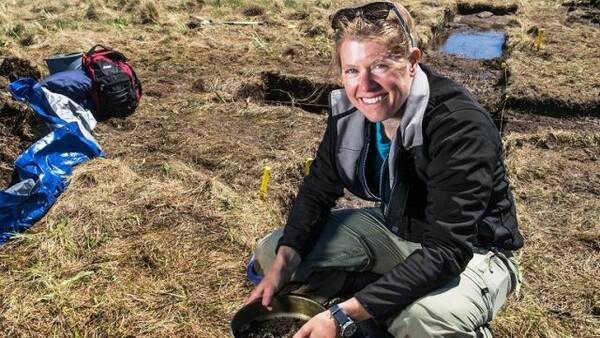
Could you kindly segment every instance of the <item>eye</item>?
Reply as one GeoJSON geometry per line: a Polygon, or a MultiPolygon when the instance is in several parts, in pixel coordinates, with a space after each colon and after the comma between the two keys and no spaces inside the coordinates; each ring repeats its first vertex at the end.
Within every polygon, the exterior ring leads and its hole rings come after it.
{"type": "Polygon", "coordinates": [[[354,68],[347,68],[343,70],[343,74],[347,76],[352,76],[358,74],[358,70],[354,68]]]}
{"type": "Polygon", "coordinates": [[[385,62],[377,62],[372,65],[372,70],[375,72],[384,72],[388,70],[389,68],[389,64],[385,62]]]}

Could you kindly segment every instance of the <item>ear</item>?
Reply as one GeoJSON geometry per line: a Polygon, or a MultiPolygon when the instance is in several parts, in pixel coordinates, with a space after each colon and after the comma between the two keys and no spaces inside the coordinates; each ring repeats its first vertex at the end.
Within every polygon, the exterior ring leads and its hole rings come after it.
{"type": "Polygon", "coordinates": [[[413,76],[416,71],[419,60],[420,62],[421,53],[420,49],[416,47],[412,47],[410,52],[409,59],[411,76],[412,74],[413,76]]]}

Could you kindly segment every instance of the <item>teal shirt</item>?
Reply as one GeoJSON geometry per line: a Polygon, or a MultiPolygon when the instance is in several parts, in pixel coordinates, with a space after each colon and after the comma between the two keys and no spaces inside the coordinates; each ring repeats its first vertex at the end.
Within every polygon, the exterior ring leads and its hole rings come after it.
{"type": "Polygon", "coordinates": [[[387,137],[384,130],[383,126],[381,122],[377,122],[375,125],[376,132],[375,135],[377,148],[379,156],[377,156],[376,168],[380,169],[384,161],[388,156],[390,149],[391,145],[391,141],[387,137]]]}
{"type": "Polygon", "coordinates": [[[375,132],[371,134],[371,156],[369,156],[371,160],[369,166],[368,171],[369,175],[368,180],[370,191],[378,196],[381,196],[380,190],[382,167],[386,162],[391,146],[391,142],[387,137],[381,122],[374,123],[374,129],[375,132]]]}

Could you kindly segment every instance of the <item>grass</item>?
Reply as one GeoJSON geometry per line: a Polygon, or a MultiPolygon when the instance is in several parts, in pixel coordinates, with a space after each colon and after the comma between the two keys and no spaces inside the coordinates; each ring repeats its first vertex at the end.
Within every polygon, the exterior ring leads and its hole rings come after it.
{"type": "MultiPolygon", "coordinates": [[[[286,105],[266,105],[257,95],[237,96],[243,86],[260,90],[262,72],[278,72],[319,83],[337,82],[330,70],[326,19],[331,9],[346,1],[175,1],[81,0],[66,7],[59,1],[32,2],[12,0],[0,4],[0,59],[12,55],[28,60],[47,76],[43,59],[52,54],[87,50],[96,43],[107,43],[131,58],[144,87],[144,97],[136,113],[126,119],[101,122],[94,133],[108,156],[76,166],[70,185],[46,215],[29,230],[0,247],[0,335],[11,337],[116,337],[139,336],[164,337],[228,337],[230,319],[251,289],[244,269],[257,240],[283,224],[302,177],[306,158],[311,158],[324,130],[325,116],[286,105]],[[220,21],[265,21],[265,25],[253,26],[213,24],[189,25],[192,16],[220,21]],[[259,198],[262,169],[271,166],[270,182],[265,200],[259,198]],[[262,14],[248,16],[245,11],[251,5],[265,9],[262,14]],[[20,41],[27,35],[34,36],[27,45],[20,41]]],[[[600,218],[599,135],[595,118],[583,122],[577,129],[566,118],[550,128],[505,133],[506,161],[527,246],[519,252],[524,281],[521,293],[512,297],[491,324],[497,337],[595,337],[600,335],[600,274],[600,218]]],[[[559,1],[518,1],[519,10],[511,15],[516,25],[508,27],[510,55],[507,61],[510,73],[506,94],[535,102],[546,97],[589,102],[598,91],[596,38],[599,30],[580,24],[566,26],[559,1]],[[531,48],[533,27],[544,27],[548,35],[539,53],[531,48]]],[[[418,31],[425,48],[450,13],[456,13],[457,1],[412,1],[406,3],[420,23],[418,31]]],[[[2,170],[13,165],[7,158],[17,156],[16,136],[1,138],[2,170]]],[[[354,205],[355,201],[347,197],[340,205],[354,205]]],[[[1,93],[0,106],[6,104],[8,95],[1,93]]]]}

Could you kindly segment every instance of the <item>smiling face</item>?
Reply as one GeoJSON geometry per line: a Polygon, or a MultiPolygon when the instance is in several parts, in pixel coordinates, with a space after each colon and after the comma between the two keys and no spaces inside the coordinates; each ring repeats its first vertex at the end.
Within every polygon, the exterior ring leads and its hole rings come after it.
{"type": "MultiPolygon", "coordinates": [[[[362,112],[369,121],[374,122],[385,121],[389,119],[400,120],[402,115],[402,108],[408,97],[415,73],[418,56],[399,60],[392,60],[389,55],[388,48],[382,44],[373,41],[363,40],[345,39],[339,46],[339,53],[342,77],[344,87],[351,103],[362,112]]],[[[418,52],[413,51],[413,55],[418,52]]]]}

